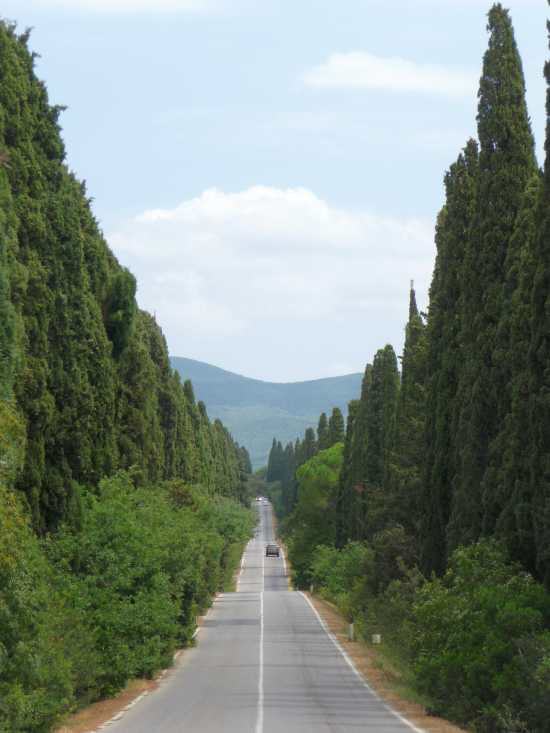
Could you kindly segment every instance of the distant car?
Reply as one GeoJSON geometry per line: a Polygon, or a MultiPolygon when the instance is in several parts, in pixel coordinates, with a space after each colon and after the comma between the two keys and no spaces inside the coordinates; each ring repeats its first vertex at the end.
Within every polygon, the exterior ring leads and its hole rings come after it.
{"type": "Polygon", "coordinates": [[[275,557],[279,557],[280,555],[280,549],[278,545],[274,544],[267,544],[266,547],[266,557],[274,556],[275,557]]]}

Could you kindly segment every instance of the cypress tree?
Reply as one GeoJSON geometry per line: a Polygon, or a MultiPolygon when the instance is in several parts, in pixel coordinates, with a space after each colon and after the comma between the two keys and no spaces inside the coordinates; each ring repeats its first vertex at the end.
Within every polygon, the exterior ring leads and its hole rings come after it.
{"type": "Polygon", "coordinates": [[[451,510],[452,484],[455,472],[457,388],[464,357],[460,339],[462,304],[468,288],[465,266],[466,249],[476,205],[478,170],[478,145],[471,139],[445,176],[446,203],[439,216],[436,229],[437,256],[430,291],[430,304],[426,335],[427,345],[426,418],[424,448],[421,530],[421,563],[426,574],[443,571],[447,557],[446,530],[451,510]]]}
{"type": "Polygon", "coordinates": [[[339,479],[336,507],[336,546],[342,547],[359,533],[355,532],[354,520],[357,516],[354,505],[354,495],[353,491],[354,483],[353,472],[354,468],[353,455],[353,448],[355,432],[355,423],[361,404],[359,400],[353,400],[349,403],[343,454],[342,467],[339,479]]]}
{"type": "Polygon", "coordinates": [[[317,435],[319,450],[324,450],[329,447],[330,443],[328,423],[327,415],[323,412],[320,416],[317,431],[317,435]]]}
{"type": "Polygon", "coordinates": [[[466,258],[466,275],[468,282],[468,297],[463,299],[462,341],[466,345],[459,387],[459,417],[457,441],[458,451],[451,515],[447,532],[451,548],[477,540],[483,529],[482,481],[488,464],[490,442],[497,436],[499,423],[508,408],[507,391],[502,381],[505,371],[499,366],[498,324],[503,308],[507,307],[505,285],[508,248],[527,183],[536,169],[533,140],[525,99],[525,88],[522,67],[509,14],[497,3],[489,13],[489,47],[485,55],[479,93],[478,128],[480,147],[476,211],[466,258]]]}
{"type": "Polygon", "coordinates": [[[15,232],[16,222],[14,218],[13,204],[5,171],[0,164],[0,400],[6,400],[11,397],[16,366],[16,326],[15,311],[11,302],[11,287],[10,278],[12,270],[10,262],[14,257],[17,242],[15,232]]]}
{"type": "Polygon", "coordinates": [[[528,184],[510,244],[507,266],[507,306],[503,309],[498,334],[501,352],[498,364],[507,381],[503,387],[508,404],[508,411],[499,422],[499,432],[490,447],[489,464],[483,480],[483,531],[488,534],[495,532],[505,541],[511,554],[533,573],[537,572],[530,484],[530,457],[528,448],[531,425],[529,410],[529,381],[528,358],[533,322],[530,308],[536,261],[534,251],[537,233],[537,217],[542,188],[541,177],[537,171],[528,184]]]}
{"type": "Polygon", "coordinates": [[[532,547],[538,574],[550,589],[550,423],[548,419],[550,407],[550,375],[548,367],[550,360],[550,123],[550,61],[544,66],[547,85],[546,107],[547,117],[545,148],[546,152],[542,191],[537,212],[537,231],[534,248],[535,265],[529,306],[531,330],[526,379],[523,385],[523,394],[517,396],[528,401],[528,412],[529,432],[521,438],[529,463],[529,482],[523,496],[522,507],[526,503],[530,504],[533,530],[532,540],[529,531],[522,538],[524,546],[532,547]]]}
{"type": "Polygon", "coordinates": [[[387,345],[379,350],[374,358],[372,372],[372,381],[366,405],[366,446],[364,470],[364,480],[367,486],[382,487],[385,481],[389,456],[394,434],[396,409],[399,390],[399,375],[395,351],[391,345],[387,345]]]}
{"type": "MultiPolygon", "coordinates": [[[[340,442],[344,442],[345,432],[345,428],[344,419],[340,408],[334,407],[328,425],[328,448],[340,442]]],[[[320,445],[318,449],[322,449],[320,445]]]]}
{"type": "Polygon", "coordinates": [[[318,450],[318,446],[316,441],[315,434],[313,428],[307,428],[305,432],[304,439],[301,445],[301,453],[300,457],[302,464],[308,461],[317,454],[318,450]]]}
{"type": "Polygon", "coordinates": [[[34,57],[27,48],[28,33],[18,37],[14,26],[0,22],[0,287],[0,397],[10,396],[11,387],[27,435],[18,440],[23,465],[14,484],[26,495],[36,530],[43,532],[55,530],[62,521],[78,527],[80,487],[95,487],[101,478],[120,468],[132,468],[135,482],[177,477],[205,484],[209,489],[235,496],[242,495],[237,446],[222,426],[211,424],[204,410],[196,406],[190,383],[183,389],[170,368],[165,340],[154,319],[137,309],[134,277],[117,262],[106,243],[93,216],[85,187],[68,171],[58,120],[62,108],[50,106],[45,86],[35,77],[34,57]]]}
{"type": "Polygon", "coordinates": [[[276,459],[277,443],[275,436],[273,439],[271,448],[269,454],[267,468],[266,477],[266,481],[269,483],[274,481],[276,479],[274,477],[276,469],[275,467],[276,463],[276,459]]]}
{"type": "Polygon", "coordinates": [[[425,408],[425,390],[427,359],[426,325],[418,310],[414,288],[410,288],[409,316],[402,360],[401,384],[397,406],[395,432],[391,454],[386,494],[389,520],[400,524],[408,530],[411,535],[418,536],[419,531],[420,495],[422,480],[421,476],[424,454],[425,408]]]}

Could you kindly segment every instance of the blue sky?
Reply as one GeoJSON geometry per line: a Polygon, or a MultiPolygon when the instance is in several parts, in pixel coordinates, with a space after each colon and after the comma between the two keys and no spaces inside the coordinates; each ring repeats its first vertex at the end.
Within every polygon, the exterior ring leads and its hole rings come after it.
{"type": "MultiPolygon", "coordinates": [[[[116,255],[138,275],[140,304],[157,314],[173,354],[200,359],[252,376],[280,381],[311,378],[359,370],[386,341],[401,349],[409,280],[414,277],[424,307],[433,263],[433,222],[442,202],[442,176],[468,137],[475,134],[476,85],[487,40],[485,15],[490,5],[483,0],[197,0],[3,0],[3,16],[33,28],[31,47],[41,54],[37,73],[46,80],[52,102],[69,105],[62,119],[70,166],[87,182],[95,212],[116,255]]],[[[510,0],[510,7],[524,64],[529,106],[541,161],[545,117],[542,67],[547,54],[545,0],[510,0]]]]}

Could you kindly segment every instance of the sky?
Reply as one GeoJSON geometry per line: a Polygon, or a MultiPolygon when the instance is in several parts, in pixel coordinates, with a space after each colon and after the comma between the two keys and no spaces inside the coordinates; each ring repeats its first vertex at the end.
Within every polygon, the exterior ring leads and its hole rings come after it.
{"type": "MultiPolygon", "coordinates": [[[[37,74],[46,81],[52,103],[68,106],[61,119],[69,166],[86,182],[96,217],[117,258],[137,276],[139,305],[154,313],[165,334],[171,354],[202,360],[251,377],[276,381],[297,381],[360,371],[387,342],[402,350],[410,281],[414,280],[420,306],[425,309],[435,254],[433,222],[443,202],[443,175],[476,128],[477,85],[486,43],[487,0],[145,0],[3,0],[2,16],[33,29],[30,46],[38,55],[37,74]]],[[[547,55],[546,0],[508,0],[525,71],[529,110],[542,164],[545,88],[541,71],[547,55]]]]}

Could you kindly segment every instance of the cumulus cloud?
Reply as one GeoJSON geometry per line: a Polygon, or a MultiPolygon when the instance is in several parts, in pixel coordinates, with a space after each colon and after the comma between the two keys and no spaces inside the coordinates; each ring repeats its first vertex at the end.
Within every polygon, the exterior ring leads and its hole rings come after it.
{"type": "Polygon", "coordinates": [[[189,11],[194,12],[207,10],[213,7],[215,0],[34,0],[36,5],[50,7],[58,7],[73,10],[82,10],[101,13],[130,13],[153,12],[168,12],[189,11]]]}
{"type": "MultiPolygon", "coordinates": [[[[190,354],[208,360],[207,340],[229,339],[240,353],[262,352],[258,360],[273,361],[279,348],[273,341],[273,332],[282,331],[286,344],[323,340],[328,351],[341,339],[334,365],[350,359],[343,346],[352,340],[347,328],[362,330],[369,319],[384,318],[385,339],[401,338],[409,278],[415,278],[420,292],[425,297],[433,261],[432,224],[421,220],[390,218],[363,211],[352,211],[334,207],[305,188],[282,189],[256,186],[234,194],[212,189],[171,209],[150,209],[121,224],[108,238],[120,259],[138,274],[140,304],[155,313],[166,332],[173,353],[190,354]],[[336,334],[333,323],[341,323],[336,334]]],[[[366,362],[368,346],[360,343],[362,357],[366,362]]],[[[244,366],[241,371],[267,373],[244,366]]],[[[229,354],[221,364],[228,366],[229,354]]]]}
{"type": "Polygon", "coordinates": [[[382,57],[360,51],[331,54],[325,62],[303,73],[303,81],[307,86],[322,89],[365,89],[384,90],[396,92],[418,92],[457,96],[470,95],[475,92],[477,81],[475,74],[463,71],[435,65],[420,64],[398,57],[382,57]]]}

